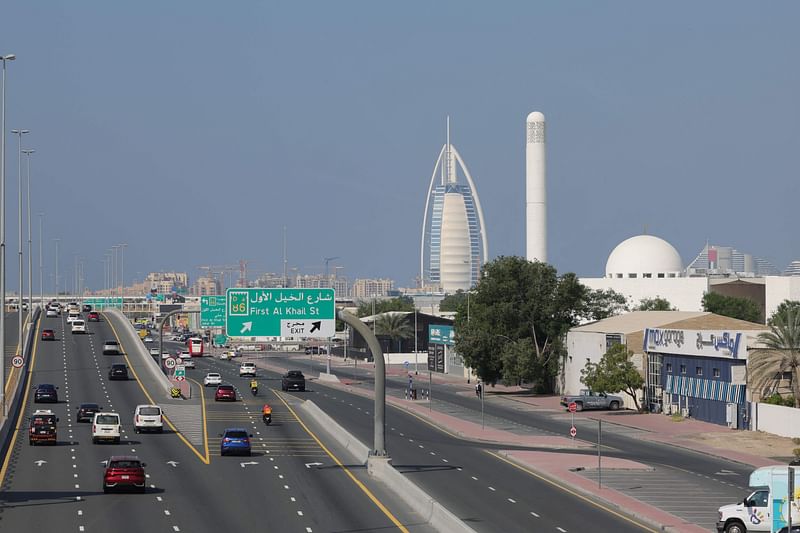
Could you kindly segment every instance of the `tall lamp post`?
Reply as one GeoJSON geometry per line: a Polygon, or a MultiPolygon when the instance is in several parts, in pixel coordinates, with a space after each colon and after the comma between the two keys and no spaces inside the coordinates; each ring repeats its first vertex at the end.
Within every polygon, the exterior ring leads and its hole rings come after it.
{"type": "Polygon", "coordinates": [[[39,274],[40,296],[40,305],[44,306],[43,301],[44,301],[43,294],[43,227],[43,223],[44,213],[39,213],[40,224],[39,225],[39,274]]]}
{"type": "Polygon", "coordinates": [[[32,269],[32,258],[31,215],[31,200],[30,196],[31,192],[30,173],[30,156],[36,151],[32,149],[22,151],[26,155],[27,171],[27,234],[28,256],[28,312],[31,313],[33,308],[32,301],[32,288],[33,284],[32,269]]]}
{"type": "Polygon", "coordinates": [[[54,286],[56,301],[57,303],[60,302],[59,293],[59,245],[60,239],[55,237],[54,241],[55,245],[55,263],[54,282],[54,286]]]}
{"type": "Polygon", "coordinates": [[[20,129],[15,129],[10,131],[18,136],[18,270],[19,291],[18,302],[18,345],[23,353],[17,355],[24,355],[23,328],[23,304],[24,296],[23,259],[23,226],[22,222],[23,206],[22,167],[21,159],[22,155],[22,136],[30,132],[30,130],[20,129]]]}
{"type": "MultiPolygon", "coordinates": [[[[5,111],[6,63],[16,59],[14,54],[0,55],[2,62],[2,87],[0,87],[0,193],[0,384],[5,384],[5,324],[6,276],[5,239],[6,235],[5,224],[5,182],[5,143],[6,128],[5,123],[6,115],[5,111]]],[[[2,403],[2,415],[7,415],[5,392],[5,387],[0,385],[0,403],[2,403]]]]}

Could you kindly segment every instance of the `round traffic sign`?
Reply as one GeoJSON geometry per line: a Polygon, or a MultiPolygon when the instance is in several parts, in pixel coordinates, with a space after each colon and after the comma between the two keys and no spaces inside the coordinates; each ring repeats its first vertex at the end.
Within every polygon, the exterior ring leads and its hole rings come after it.
{"type": "Polygon", "coordinates": [[[570,402],[568,406],[568,408],[569,412],[573,413],[577,411],[577,406],[576,402],[570,402]]]}
{"type": "Polygon", "coordinates": [[[23,366],[24,362],[24,358],[20,356],[16,356],[12,358],[12,363],[13,367],[17,368],[21,368],[23,366]]]}
{"type": "Polygon", "coordinates": [[[164,360],[164,364],[167,369],[172,369],[176,366],[177,362],[177,361],[174,357],[169,357],[164,360]]]}
{"type": "Polygon", "coordinates": [[[577,433],[577,430],[575,426],[572,426],[570,430],[570,433],[571,437],[575,437],[577,433]]]}
{"type": "Polygon", "coordinates": [[[181,375],[177,375],[179,376],[175,376],[175,380],[181,382],[185,380],[185,376],[181,375]]]}

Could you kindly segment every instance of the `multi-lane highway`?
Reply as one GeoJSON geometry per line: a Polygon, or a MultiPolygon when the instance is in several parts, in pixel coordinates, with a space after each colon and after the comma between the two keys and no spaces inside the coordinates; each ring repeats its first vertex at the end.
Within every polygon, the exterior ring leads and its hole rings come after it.
{"type": "MultiPolygon", "coordinates": [[[[33,389],[29,387],[13,444],[2,465],[2,501],[0,530],[7,531],[208,531],[220,528],[235,531],[431,531],[388,492],[365,481],[366,473],[334,463],[335,448],[315,439],[293,414],[290,405],[271,394],[269,403],[274,407],[275,422],[267,428],[261,424],[259,414],[264,395],[221,405],[205,394],[204,402],[209,438],[209,461],[203,461],[205,446],[197,453],[171,430],[160,434],[135,434],[132,425],[134,406],[153,401],[137,380],[108,381],[109,365],[126,361],[127,356],[102,356],[102,342],[117,337],[109,322],[89,323],[89,335],[71,335],[63,318],[45,318],[37,330],[32,366],[31,386],[49,382],[59,387],[59,404],[33,404],[33,389]],[[147,463],[148,486],[145,494],[104,494],[102,490],[103,461],[113,455],[136,455],[147,463]],[[76,407],[82,402],[95,402],[122,415],[123,426],[121,444],[92,444],[90,424],[75,422],[76,407]],[[25,435],[27,418],[36,408],[50,408],[60,417],[57,446],[30,446],[25,435]],[[244,427],[253,434],[253,457],[219,457],[217,434],[227,427],[244,427]],[[40,341],[41,327],[55,329],[56,341],[40,341]]],[[[229,380],[239,387],[247,382],[236,377],[229,380]]]]}

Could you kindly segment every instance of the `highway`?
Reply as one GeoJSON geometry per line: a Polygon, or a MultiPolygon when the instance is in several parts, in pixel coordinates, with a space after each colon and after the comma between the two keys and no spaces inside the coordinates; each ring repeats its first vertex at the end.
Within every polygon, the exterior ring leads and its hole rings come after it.
{"type": "MultiPolygon", "coordinates": [[[[482,446],[452,436],[400,410],[388,408],[386,445],[393,465],[476,531],[485,532],[495,531],[524,532],[536,531],[573,532],[585,531],[589,524],[597,531],[640,532],[649,529],[622,516],[601,508],[579,496],[565,491],[540,478],[490,454],[482,446]]],[[[373,400],[328,387],[319,381],[307,382],[307,392],[291,394],[298,398],[312,400],[364,443],[373,443],[373,400]]],[[[239,360],[221,361],[204,358],[202,366],[221,373],[225,379],[232,379],[238,371],[239,360]]],[[[262,383],[279,387],[278,374],[260,369],[262,383]]],[[[295,360],[294,368],[303,368],[295,360]]]]}
{"type": "Polygon", "coordinates": [[[117,336],[108,322],[90,323],[88,335],[71,335],[63,317],[44,319],[36,334],[31,384],[52,383],[59,387],[59,404],[33,404],[33,389],[28,387],[21,421],[9,454],[3,458],[0,531],[34,530],[104,532],[207,531],[218,528],[236,531],[404,531],[427,532],[432,530],[380,487],[360,486],[350,476],[363,480],[367,474],[341,468],[293,415],[289,405],[272,394],[275,422],[267,428],[257,419],[263,397],[222,404],[205,397],[209,447],[196,450],[170,430],[160,434],[135,434],[131,423],[135,405],[152,401],[136,379],[109,382],[107,372],[112,363],[125,362],[127,356],[102,356],[102,342],[117,336]],[[103,461],[113,455],[137,455],[147,463],[148,487],[145,494],[104,494],[102,490],[103,461]],[[91,444],[91,424],[75,422],[76,407],[83,402],[95,402],[120,414],[124,423],[121,444],[91,444]],[[34,409],[50,407],[60,417],[57,446],[30,446],[25,435],[27,418],[34,409]],[[255,451],[252,457],[219,457],[217,434],[227,427],[246,427],[252,432],[255,451]],[[40,341],[41,327],[55,329],[56,341],[40,341]]]}

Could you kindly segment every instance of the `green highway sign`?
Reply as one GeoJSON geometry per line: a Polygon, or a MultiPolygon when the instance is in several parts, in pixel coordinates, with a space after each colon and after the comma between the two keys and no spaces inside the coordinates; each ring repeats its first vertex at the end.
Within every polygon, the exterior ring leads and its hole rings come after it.
{"type": "Polygon", "coordinates": [[[89,305],[96,309],[102,309],[106,307],[116,307],[121,308],[123,304],[123,297],[87,297],[82,300],[84,304],[89,305]]]}
{"type": "Polygon", "coordinates": [[[299,289],[245,288],[227,290],[226,313],[226,332],[229,337],[282,337],[305,338],[329,338],[335,335],[335,303],[334,290],[330,288],[299,289]]]}
{"type": "Polygon", "coordinates": [[[201,296],[200,328],[224,327],[225,323],[226,305],[225,307],[226,296],[201,296]]]}
{"type": "MultiPolygon", "coordinates": [[[[217,346],[223,346],[227,344],[228,336],[223,334],[219,334],[214,336],[214,344],[217,346]]],[[[224,318],[223,320],[223,327],[224,325],[224,318]]]]}

